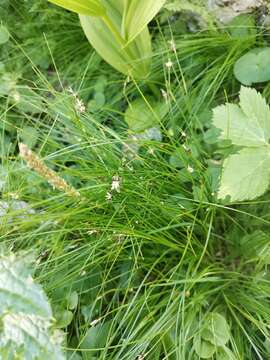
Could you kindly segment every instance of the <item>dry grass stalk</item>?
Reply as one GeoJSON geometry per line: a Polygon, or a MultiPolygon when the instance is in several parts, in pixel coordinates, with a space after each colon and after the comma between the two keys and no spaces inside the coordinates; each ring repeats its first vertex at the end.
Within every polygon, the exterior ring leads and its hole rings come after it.
{"type": "Polygon", "coordinates": [[[48,181],[54,188],[60,190],[64,192],[69,196],[75,197],[79,197],[80,193],[76,189],[71,186],[63,179],[58,176],[56,172],[52,170],[46,165],[44,163],[38,156],[29,149],[27,145],[20,143],[19,145],[20,155],[26,162],[28,167],[32,169],[42,177],[48,181]]]}

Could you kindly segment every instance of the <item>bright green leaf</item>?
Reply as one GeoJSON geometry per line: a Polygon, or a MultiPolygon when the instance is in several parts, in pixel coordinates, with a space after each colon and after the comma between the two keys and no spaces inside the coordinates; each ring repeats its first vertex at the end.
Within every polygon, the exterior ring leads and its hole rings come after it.
{"type": "Polygon", "coordinates": [[[270,79],[270,50],[269,46],[264,48],[256,48],[250,51],[244,55],[235,63],[234,68],[234,72],[235,76],[242,84],[246,85],[250,85],[254,83],[269,81],[270,79]]]}
{"type": "Polygon", "coordinates": [[[266,144],[268,140],[263,128],[260,127],[256,121],[249,117],[242,111],[238,105],[234,104],[227,104],[216,107],[213,111],[213,123],[217,128],[221,130],[220,139],[227,139],[231,140],[233,144],[241,146],[262,146],[266,144]]]}
{"type": "Polygon", "coordinates": [[[139,98],[130,103],[125,113],[125,120],[129,126],[130,130],[136,133],[138,133],[155,126],[159,124],[159,123],[168,111],[168,106],[164,103],[149,101],[148,103],[143,99],[139,98]]]}
{"type": "Polygon", "coordinates": [[[56,327],[59,328],[65,328],[72,322],[73,318],[73,314],[71,311],[63,309],[58,309],[55,314],[56,322],[56,327]]]}
{"type": "Polygon", "coordinates": [[[194,336],[193,342],[194,348],[197,354],[200,358],[207,359],[212,357],[216,350],[216,347],[211,343],[202,339],[200,335],[201,334],[198,334],[194,336]]]}
{"type": "Polygon", "coordinates": [[[212,312],[207,316],[205,329],[202,331],[201,335],[203,339],[204,340],[208,341],[214,345],[215,347],[219,346],[223,346],[229,341],[230,337],[229,327],[224,317],[218,313],[214,312],[212,312]]]}
{"type": "MultiPolygon", "coordinates": [[[[102,58],[108,63],[123,74],[132,76],[136,78],[144,78],[148,75],[150,66],[152,53],[151,48],[151,41],[149,32],[146,27],[135,40],[127,46],[125,47],[120,43],[101,18],[97,18],[80,15],[80,21],[86,36],[91,44],[102,58]]],[[[121,14],[116,11],[115,12],[111,6],[109,16],[112,17],[112,21],[120,35],[121,14]]]]}
{"type": "Polygon", "coordinates": [[[9,39],[9,35],[10,36],[8,31],[6,27],[3,25],[1,25],[0,28],[0,45],[4,44],[4,43],[8,42],[9,39]]]}
{"type": "Polygon", "coordinates": [[[100,0],[47,0],[50,2],[62,7],[66,9],[83,15],[92,16],[101,16],[105,14],[106,10],[104,6],[102,5],[100,0]]]}
{"type": "Polygon", "coordinates": [[[226,347],[222,347],[224,348],[219,348],[216,354],[216,360],[236,360],[236,358],[232,351],[228,348],[226,347]]]}
{"type": "Polygon", "coordinates": [[[165,4],[166,0],[134,0],[132,1],[126,1],[126,15],[123,19],[122,29],[124,29],[126,38],[129,43],[136,38],[147,26],[148,24],[155,16],[160,10],[164,4],[165,4]]]}
{"type": "Polygon", "coordinates": [[[70,295],[69,293],[67,304],[68,309],[72,310],[76,309],[76,308],[78,304],[79,296],[78,298],[78,293],[75,291],[73,291],[73,293],[72,291],[70,295]]]}
{"type": "Polygon", "coordinates": [[[102,323],[98,324],[95,326],[90,327],[87,331],[81,342],[80,347],[82,349],[92,350],[96,350],[100,349],[104,347],[107,341],[107,340],[111,326],[111,321],[109,321],[102,323]]]}
{"type": "Polygon", "coordinates": [[[227,28],[231,34],[232,37],[238,39],[242,40],[248,42],[246,41],[254,42],[256,38],[256,32],[255,19],[253,14],[247,14],[243,13],[235,17],[227,24],[227,28]]]}
{"type": "Polygon", "coordinates": [[[218,192],[218,198],[222,199],[227,196],[231,196],[231,201],[251,200],[263,194],[267,189],[269,185],[270,175],[270,148],[265,146],[266,147],[254,148],[245,148],[238,153],[230,156],[224,162],[220,188],[218,192]]]}
{"type": "MultiPolygon", "coordinates": [[[[270,109],[266,101],[261,94],[254,89],[247,87],[242,86],[240,92],[240,106],[244,113],[249,118],[252,123],[256,125],[257,129],[261,129],[260,131],[264,133],[265,142],[269,143],[268,142],[270,138],[270,109]]],[[[253,144],[249,144],[250,147],[253,144]]]]}

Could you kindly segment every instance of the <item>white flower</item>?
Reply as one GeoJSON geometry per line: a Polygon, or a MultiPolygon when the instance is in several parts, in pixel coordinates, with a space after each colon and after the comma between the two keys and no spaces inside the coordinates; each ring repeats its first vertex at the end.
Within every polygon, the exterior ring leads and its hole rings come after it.
{"type": "Polygon", "coordinates": [[[86,110],[86,108],[83,102],[83,101],[78,98],[76,98],[75,104],[75,108],[78,113],[84,113],[86,110]]]}
{"type": "Polygon", "coordinates": [[[181,136],[183,137],[187,137],[187,134],[183,131],[181,131],[181,136]]]}
{"type": "Polygon", "coordinates": [[[193,173],[194,171],[194,169],[189,165],[188,164],[187,170],[189,173],[193,173]]]}
{"type": "Polygon", "coordinates": [[[90,324],[90,326],[94,326],[102,319],[97,319],[93,320],[90,324]]]}
{"type": "Polygon", "coordinates": [[[183,149],[188,152],[190,149],[189,147],[184,144],[182,144],[183,149]]]}
{"type": "Polygon", "coordinates": [[[105,198],[107,201],[111,201],[112,199],[112,193],[111,192],[107,192],[105,198]]]}
{"type": "Polygon", "coordinates": [[[168,69],[172,68],[173,64],[174,63],[170,60],[172,59],[168,59],[168,60],[165,64],[165,65],[168,69]]]}
{"type": "Polygon", "coordinates": [[[169,95],[168,92],[167,92],[163,89],[161,89],[161,94],[163,98],[164,98],[166,103],[168,103],[169,99],[169,95]]]}
{"type": "Polygon", "coordinates": [[[111,191],[115,191],[119,193],[120,193],[120,179],[116,174],[114,177],[113,175],[111,187],[111,191]]]}
{"type": "Polygon", "coordinates": [[[172,39],[168,41],[169,45],[170,45],[171,49],[172,52],[176,53],[176,45],[173,39],[172,39]]]}

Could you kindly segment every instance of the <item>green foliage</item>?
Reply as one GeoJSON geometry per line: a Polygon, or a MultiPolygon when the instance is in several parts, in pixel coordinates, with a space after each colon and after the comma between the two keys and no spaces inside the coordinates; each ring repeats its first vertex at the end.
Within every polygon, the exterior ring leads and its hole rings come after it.
{"type": "Polygon", "coordinates": [[[34,283],[29,266],[27,262],[27,258],[17,257],[13,255],[5,256],[1,255],[0,260],[0,317],[1,321],[0,338],[0,354],[5,354],[7,351],[13,358],[24,359],[38,359],[42,360],[48,358],[57,360],[64,359],[60,349],[59,341],[62,338],[51,330],[52,322],[53,319],[51,309],[45,294],[40,286],[34,283]]]}
{"type": "Polygon", "coordinates": [[[155,126],[159,126],[162,120],[168,111],[168,106],[164,103],[156,101],[151,100],[149,101],[139,98],[130,103],[125,113],[125,120],[129,127],[131,131],[136,133],[141,132],[147,129],[155,126]]]}
{"type": "Polygon", "coordinates": [[[224,162],[220,188],[218,194],[220,199],[230,196],[231,201],[253,199],[263,194],[268,188],[270,177],[270,169],[269,171],[270,159],[269,143],[270,135],[270,110],[265,100],[256,90],[244,87],[240,90],[240,105],[228,104],[220,106],[214,109],[213,114],[213,122],[215,126],[221,130],[220,138],[231,140],[232,144],[243,147],[238,153],[230,156],[224,162]]]}
{"type": "Polygon", "coordinates": [[[48,1],[62,7],[74,12],[84,15],[91,16],[102,16],[106,13],[106,9],[105,8],[100,0],[48,0],[48,1]]]}
{"type": "MultiPolygon", "coordinates": [[[[73,360],[198,359],[199,352],[218,360],[269,358],[270,323],[268,266],[269,262],[269,193],[260,200],[231,206],[215,200],[223,159],[250,145],[233,145],[227,136],[218,142],[220,129],[211,127],[211,110],[223,101],[225,95],[233,104],[238,87],[233,75],[233,63],[253,45],[255,36],[248,24],[207,29],[204,22],[204,31],[190,33],[188,29],[202,19],[197,14],[162,12],[157,23],[153,22],[149,28],[153,41],[153,50],[151,82],[130,79],[126,81],[100,58],[89,46],[76,15],[41,0],[1,0],[0,5],[2,22],[12,35],[1,47],[0,58],[1,88],[0,111],[0,190],[0,239],[5,248],[34,250],[38,257],[35,266],[35,275],[50,300],[55,320],[48,322],[66,333],[64,345],[67,359],[73,360]],[[18,144],[25,141],[53,169],[70,184],[79,189],[82,196],[79,202],[53,191],[44,180],[28,169],[18,156],[18,144]],[[136,103],[143,99],[129,124],[125,122],[126,111],[136,103]],[[170,59],[172,66],[166,66],[170,59]]],[[[257,150],[268,136],[268,130],[262,133],[252,126],[252,135],[245,132],[244,121],[253,126],[249,118],[241,118],[239,126],[257,150]]],[[[257,44],[269,42],[269,34],[259,26],[256,30],[257,44]]],[[[258,88],[269,98],[269,84],[265,83],[258,88]]],[[[24,349],[10,343],[12,349],[23,358],[24,349]]],[[[268,121],[262,114],[255,121],[263,127],[268,121]]],[[[233,132],[234,140],[241,142],[239,130],[233,132]]],[[[8,351],[5,346],[2,357],[8,360],[8,351]]],[[[252,102],[246,111],[250,114],[255,106],[252,102]]],[[[49,326],[50,340],[53,332],[49,326]]],[[[263,109],[260,101],[257,107],[263,109]]]]}
{"type": "Polygon", "coordinates": [[[7,28],[3,25],[1,25],[0,28],[0,45],[4,44],[9,40],[9,36],[10,36],[7,28]]]}
{"type": "Polygon", "coordinates": [[[269,58],[270,56],[270,48],[266,47],[264,48],[256,48],[251,50],[239,59],[237,61],[234,66],[234,72],[235,76],[242,84],[247,85],[251,85],[255,83],[265,82],[270,80],[269,58]]]}
{"type": "Polygon", "coordinates": [[[105,2],[95,1],[90,2],[81,1],[78,3],[73,1],[59,0],[52,2],[80,14],[81,24],[84,30],[86,37],[102,58],[119,71],[127,75],[133,76],[136,78],[144,78],[148,75],[152,56],[150,35],[147,26],[162,7],[166,0],[153,0],[130,2],[122,0],[118,2],[110,0],[105,2]]]}
{"type": "Polygon", "coordinates": [[[194,337],[193,342],[194,347],[196,352],[200,358],[207,359],[212,357],[215,352],[222,352],[225,346],[228,342],[230,338],[230,334],[228,325],[224,317],[218,313],[213,312],[208,314],[206,318],[203,322],[202,328],[198,334],[194,337]]]}

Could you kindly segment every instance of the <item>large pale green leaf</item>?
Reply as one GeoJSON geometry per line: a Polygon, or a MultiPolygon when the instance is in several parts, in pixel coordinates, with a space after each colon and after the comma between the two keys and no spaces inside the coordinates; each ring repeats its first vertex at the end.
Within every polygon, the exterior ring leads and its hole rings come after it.
{"type": "Polygon", "coordinates": [[[270,112],[266,107],[266,103],[256,91],[251,93],[246,88],[242,87],[240,92],[241,108],[235,104],[227,104],[216,107],[213,111],[213,123],[217,128],[221,129],[221,133],[220,137],[223,139],[227,139],[231,140],[233,144],[243,146],[263,146],[267,143],[269,138],[270,116],[270,112]],[[259,116],[259,106],[263,105],[264,102],[264,106],[262,109],[261,116],[259,116]],[[252,94],[257,95],[253,98],[252,94]],[[252,109],[255,105],[256,109],[252,109]]]}
{"type": "Polygon", "coordinates": [[[161,120],[165,116],[168,111],[168,106],[164,103],[159,102],[155,101],[151,101],[147,103],[144,99],[140,98],[130,103],[125,113],[125,120],[129,126],[130,130],[136,133],[141,132],[149,128],[159,125],[161,120]]]}
{"type": "Polygon", "coordinates": [[[33,314],[37,316],[42,316],[48,318],[52,316],[50,305],[49,305],[45,294],[40,286],[34,283],[31,274],[23,260],[19,259],[13,255],[6,257],[0,257],[0,315],[7,311],[18,312],[23,312],[27,314],[33,314]]]}
{"type": "Polygon", "coordinates": [[[53,321],[51,309],[45,294],[40,286],[34,283],[28,264],[30,257],[13,255],[5,256],[0,255],[0,260],[0,354],[0,358],[6,359],[6,353],[10,359],[44,360],[46,359],[59,360],[65,359],[61,352],[61,346],[62,336],[52,330],[51,326],[53,321]]]}
{"type": "Polygon", "coordinates": [[[7,314],[1,319],[2,323],[2,327],[0,333],[0,348],[9,348],[9,352],[13,354],[12,358],[17,359],[18,352],[23,356],[18,359],[37,360],[49,359],[52,360],[64,360],[64,356],[61,352],[60,339],[56,334],[50,334],[50,322],[42,318],[36,316],[23,314],[22,312],[17,314],[7,314]]]}
{"type": "Polygon", "coordinates": [[[105,14],[106,12],[106,8],[102,5],[100,0],[48,0],[48,1],[64,8],[71,11],[81,14],[91,16],[101,16],[105,14]]]}
{"type": "MultiPolygon", "coordinates": [[[[91,44],[103,59],[116,69],[126,75],[130,75],[136,78],[145,78],[148,74],[152,56],[150,35],[146,26],[137,38],[128,45],[124,47],[124,39],[122,43],[114,34],[105,22],[103,18],[92,17],[80,15],[80,21],[86,36],[91,44]]],[[[111,20],[116,31],[121,37],[121,25],[122,17],[120,12],[108,1],[108,16],[111,20]]]]}
{"type": "Polygon", "coordinates": [[[211,342],[203,340],[199,333],[198,334],[194,336],[193,343],[194,348],[198,356],[203,359],[208,359],[212,357],[216,350],[216,348],[211,342]]]}
{"type": "Polygon", "coordinates": [[[213,111],[213,123],[217,128],[221,129],[220,139],[226,139],[231,140],[233,144],[243,146],[260,146],[265,145],[266,141],[263,130],[254,123],[243,112],[238,105],[234,104],[227,104],[216,107],[213,111]]]}
{"type": "Polygon", "coordinates": [[[264,48],[257,48],[253,49],[244,55],[235,63],[234,68],[234,72],[235,76],[242,84],[247,85],[251,85],[254,83],[269,81],[270,79],[270,47],[266,47],[264,48]]]}
{"type": "Polygon", "coordinates": [[[269,186],[270,174],[270,151],[268,146],[263,146],[259,148],[245,148],[237,154],[232,155],[228,158],[224,162],[220,188],[218,192],[218,196],[221,200],[227,196],[231,196],[231,201],[251,200],[263,194],[269,186]]]}
{"type": "Polygon", "coordinates": [[[122,25],[122,32],[125,31],[125,36],[128,42],[130,42],[136,38],[140,34],[159,11],[162,7],[165,4],[166,0],[129,0],[131,1],[126,0],[125,3],[126,8],[125,11],[125,16],[123,17],[124,25],[122,25]]]}
{"type": "Polygon", "coordinates": [[[240,104],[241,108],[245,114],[250,120],[254,124],[256,125],[257,129],[261,129],[263,131],[266,142],[268,142],[270,135],[270,109],[266,101],[261,94],[254,89],[247,87],[242,86],[240,92],[240,104]]]}
{"type": "Polygon", "coordinates": [[[207,316],[205,329],[203,330],[201,335],[204,340],[208,341],[217,347],[218,346],[223,346],[229,341],[230,337],[229,327],[226,320],[223,316],[218,313],[214,312],[212,312],[207,316]]]}

